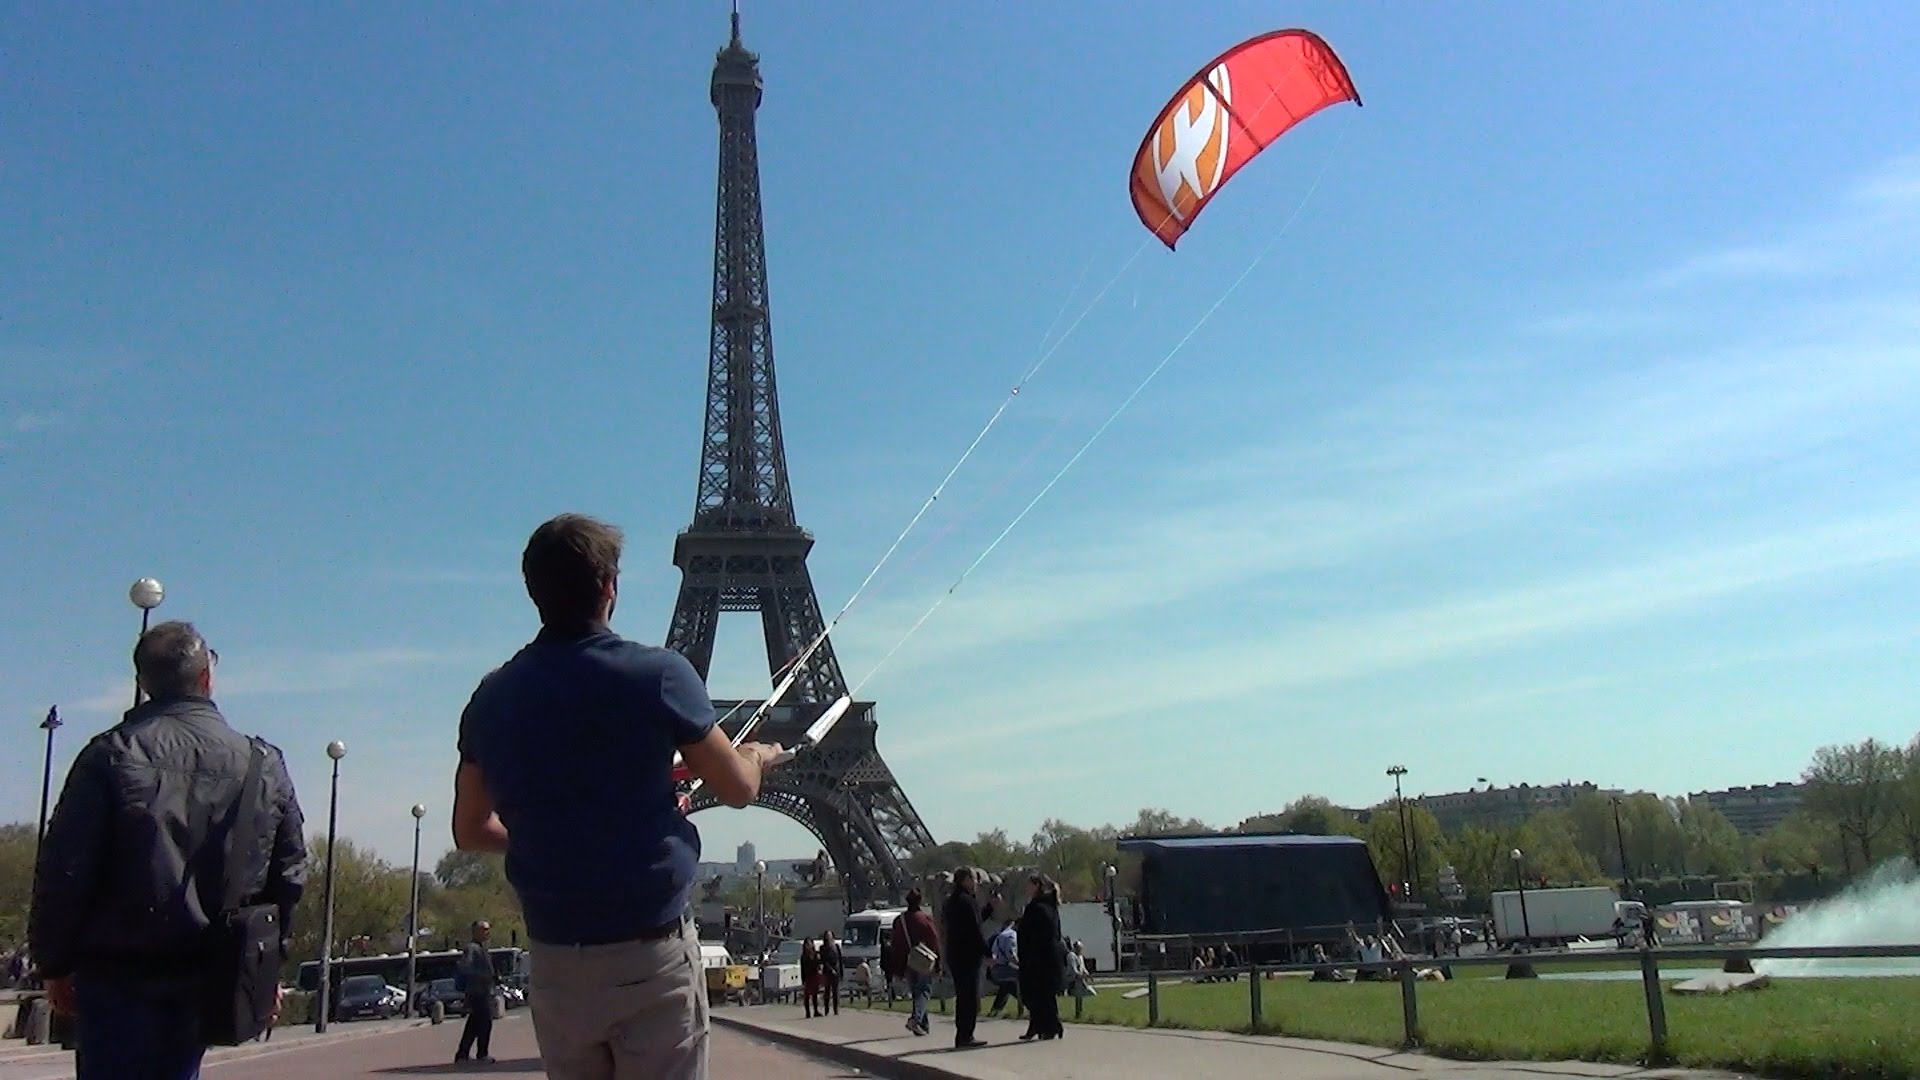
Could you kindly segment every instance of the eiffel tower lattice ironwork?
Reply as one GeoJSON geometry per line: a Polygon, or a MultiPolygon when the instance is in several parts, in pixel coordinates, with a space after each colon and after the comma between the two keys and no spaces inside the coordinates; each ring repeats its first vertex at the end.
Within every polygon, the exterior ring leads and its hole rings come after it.
{"type": "MultiPolygon", "coordinates": [[[[759,611],[774,684],[826,628],[806,561],[814,539],[796,523],[780,427],[771,338],[755,118],[763,93],[757,55],[743,47],[736,12],[730,42],[717,56],[710,87],[720,134],[711,336],[705,426],[693,523],[676,539],[674,561],[684,574],[666,644],[686,656],[705,679],[709,674],[719,615],[724,611],[759,611]]],[[[808,827],[832,859],[852,904],[899,899],[911,882],[903,863],[912,853],[933,846],[931,835],[876,748],[873,702],[855,702],[820,746],[766,775],[758,802],[808,827]]],[[[788,692],[765,719],[759,737],[791,746],[822,711],[849,689],[829,640],[807,658],[788,692]]],[[[732,734],[754,709],[749,702],[726,725],[732,734]]],[[[703,790],[694,799],[695,812],[715,804],[703,790]]],[[[715,702],[723,711],[737,703],[715,702]]]]}

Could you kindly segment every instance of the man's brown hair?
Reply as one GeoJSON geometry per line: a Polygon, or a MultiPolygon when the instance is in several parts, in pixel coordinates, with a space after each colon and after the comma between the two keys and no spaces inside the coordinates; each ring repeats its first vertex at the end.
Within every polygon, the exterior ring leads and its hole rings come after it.
{"type": "Polygon", "coordinates": [[[606,585],[617,579],[624,538],[619,528],[580,514],[562,514],[542,524],[531,535],[523,554],[522,567],[527,591],[546,626],[583,627],[599,617],[602,595],[606,585]]]}

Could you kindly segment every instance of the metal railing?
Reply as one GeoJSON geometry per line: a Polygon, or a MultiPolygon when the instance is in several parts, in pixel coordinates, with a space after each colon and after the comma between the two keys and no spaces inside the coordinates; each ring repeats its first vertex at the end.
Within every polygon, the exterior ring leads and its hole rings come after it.
{"type": "MultiPolygon", "coordinates": [[[[1327,970],[1380,972],[1400,982],[1404,1028],[1403,1048],[1414,1049],[1423,1043],[1418,1010],[1418,970],[1439,967],[1503,967],[1526,970],[1521,977],[1533,977],[1532,967],[1584,966],[1599,962],[1639,965],[1649,1032],[1649,1065],[1669,1064],[1667,1021],[1660,972],[1661,965],[1709,962],[1815,959],[1920,958],[1920,945],[1776,947],[1684,946],[1631,950],[1494,953],[1461,957],[1409,958],[1369,963],[1335,961],[1304,964],[1250,964],[1201,972],[1149,969],[1128,976],[1123,973],[1089,980],[1095,988],[1146,985],[1147,1027],[1161,1027],[1161,983],[1192,981],[1195,976],[1248,976],[1249,1029],[1259,1031],[1264,1025],[1262,989],[1264,975],[1303,974],[1327,970]]],[[[1083,999],[1075,998],[1074,1018],[1083,1018],[1083,999]]]]}

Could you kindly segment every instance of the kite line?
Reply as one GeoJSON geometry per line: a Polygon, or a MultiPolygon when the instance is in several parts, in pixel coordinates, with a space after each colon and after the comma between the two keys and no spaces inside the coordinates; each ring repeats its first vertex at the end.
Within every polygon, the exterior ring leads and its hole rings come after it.
{"type": "Polygon", "coordinates": [[[1273,250],[1298,218],[1317,190],[1346,135],[1342,127],[1339,139],[1329,151],[1309,188],[1280,227],[1226,289],[1132,390],[1049,480],[853,688],[851,692],[856,695],[914,635],[965,581],[1027,517],[1223,306],[1273,250]]]}

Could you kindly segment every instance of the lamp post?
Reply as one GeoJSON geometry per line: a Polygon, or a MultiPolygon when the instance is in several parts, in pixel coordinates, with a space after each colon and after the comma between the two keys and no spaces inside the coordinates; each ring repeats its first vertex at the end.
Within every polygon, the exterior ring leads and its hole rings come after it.
{"type": "Polygon", "coordinates": [[[54,739],[54,733],[63,723],[59,717],[57,707],[51,707],[39,727],[46,733],[42,791],[39,815],[38,838],[44,840],[49,812],[51,774],[54,739]]]}
{"type": "Polygon", "coordinates": [[[1515,848],[1511,850],[1510,856],[1514,864],[1519,895],[1519,900],[1523,922],[1523,941],[1530,943],[1531,938],[1526,899],[1526,889],[1524,867],[1524,855],[1521,849],[1515,848]]]}
{"type": "Polygon", "coordinates": [[[1633,899],[1628,859],[1624,843],[1624,834],[1621,819],[1621,798],[1615,795],[1611,800],[1620,862],[1623,900],[1633,899]]]}
{"type": "Polygon", "coordinates": [[[417,982],[417,945],[419,934],[419,904],[420,892],[419,869],[421,834],[421,823],[428,810],[423,804],[416,804],[410,809],[415,821],[411,883],[410,910],[408,929],[407,1006],[410,1014],[414,1007],[417,982]]]}
{"type": "Polygon", "coordinates": [[[1105,866],[1104,871],[1107,888],[1107,901],[1110,924],[1113,964],[1114,972],[1121,970],[1121,956],[1119,942],[1119,933],[1120,919],[1117,900],[1117,866],[1110,863],[1105,866]]]}
{"type": "Polygon", "coordinates": [[[319,989],[315,1025],[316,1033],[326,1033],[331,1005],[331,957],[334,923],[334,857],[337,820],[339,771],[341,760],[348,750],[344,742],[336,740],[328,744],[326,751],[332,762],[332,770],[324,882],[323,935],[321,944],[319,989]]]}
{"type": "Polygon", "coordinates": [[[768,947],[768,937],[765,919],[764,888],[764,878],[767,864],[762,860],[755,861],[757,922],[759,934],[759,953],[764,957],[768,947]]]}
{"type": "Polygon", "coordinates": [[[1402,877],[1403,900],[1410,903],[1414,900],[1415,882],[1418,876],[1412,865],[1408,821],[1404,797],[1402,793],[1401,780],[1408,771],[1403,765],[1394,765],[1386,771],[1394,780],[1402,837],[1402,877]]]}
{"type": "MultiPolygon", "coordinates": [[[[160,582],[153,578],[142,578],[133,583],[129,590],[129,600],[141,610],[141,635],[143,638],[149,627],[151,611],[162,603],[164,596],[164,589],[160,582]]],[[[136,675],[133,700],[135,708],[140,705],[144,696],[136,675]]]]}

